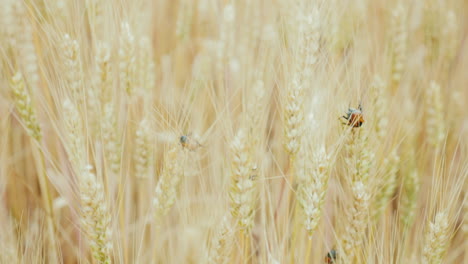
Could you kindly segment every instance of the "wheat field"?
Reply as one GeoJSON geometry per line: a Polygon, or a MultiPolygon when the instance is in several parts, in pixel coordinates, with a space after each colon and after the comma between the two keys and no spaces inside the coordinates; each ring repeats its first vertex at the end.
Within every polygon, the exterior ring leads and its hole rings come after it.
{"type": "Polygon", "coordinates": [[[468,2],[464,0],[387,1],[383,0],[83,0],[0,0],[0,263],[94,263],[221,263],[342,263],[468,263],[468,2]]]}

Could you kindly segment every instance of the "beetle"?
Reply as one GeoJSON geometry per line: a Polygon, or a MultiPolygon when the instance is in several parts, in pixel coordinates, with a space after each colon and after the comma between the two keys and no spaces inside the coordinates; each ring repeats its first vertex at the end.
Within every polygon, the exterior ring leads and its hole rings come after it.
{"type": "Polygon", "coordinates": [[[202,145],[194,138],[193,138],[191,134],[187,134],[189,135],[182,135],[179,140],[182,147],[187,149],[191,151],[194,151],[198,149],[202,145]]]}
{"type": "Polygon", "coordinates": [[[337,255],[337,254],[336,250],[332,249],[333,250],[330,250],[327,254],[325,258],[325,263],[329,264],[333,264],[336,263],[337,255]]]}
{"type": "Polygon", "coordinates": [[[357,127],[361,127],[365,121],[364,118],[361,104],[360,103],[357,109],[351,108],[349,108],[347,113],[341,117],[347,120],[347,123],[343,123],[345,124],[356,128],[357,127]]]}

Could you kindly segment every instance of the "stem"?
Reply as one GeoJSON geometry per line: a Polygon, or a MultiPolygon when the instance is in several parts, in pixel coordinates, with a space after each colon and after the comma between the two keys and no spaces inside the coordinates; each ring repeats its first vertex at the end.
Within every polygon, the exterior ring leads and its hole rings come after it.
{"type": "Polygon", "coordinates": [[[244,244],[244,248],[243,252],[244,260],[246,260],[242,263],[249,263],[250,258],[251,260],[250,251],[250,231],[243,231],[242,234],[243,232],[244,240],[243,238],[244,244]]]}
{"type": "Polygon", "coordinates": [[[309,238],[307,238],[308,240],[306,248],[305,261],[304,263],[309,263],[310,255],[311,253],[312,239],[310,236],[309,238]]]}

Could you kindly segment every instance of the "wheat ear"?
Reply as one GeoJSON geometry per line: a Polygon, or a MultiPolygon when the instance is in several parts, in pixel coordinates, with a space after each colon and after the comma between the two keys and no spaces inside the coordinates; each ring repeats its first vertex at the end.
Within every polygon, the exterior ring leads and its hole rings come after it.
{"type": "Polygon", "coordinates": [[[428,89],[426,89],[425,105],[426,115],[426,134],[428,142],[432,147],[438,148],[442,143],[444,139],[445,135],[445,128],[443,112],[443,106],[441,96],[440,86],[434,81],[431,81],[428,89]]]}
{"type": "Polygon", "coordinates": [[[342,263],[359,263],[360,247],[363,243],[363,239],[362,235],[365,233],[368,220],[368,213],[370,198],[368,187],[361,181],[353,182],[352,189],[353,201],[352,206],[347,209],[346,214],[348,222],[341,240],[340,246],[342,250],[341,258],[347,260],[342,263]],[[358,262],[354,262],[357,258],[358,262]]]}
{"type": "Polygon", "coordinates": [[[29,135],[37,141],[40,141],[42,138],[42,132],[38,121],[29,95],[26,90],[25,83],[22,74],[18,71],[11,79],[10,84],[14,96],[14,100],[16,108],[23,123],[29,135]]]}
{"type": "Polygon", "coordinates": [[[120,41],[119,54],[119,65],[120,87],[121,89],[126,91],[128,95],[132,95],[134,88],[135,62],[136,58],[135,53],[135,38],[128,22],[123,22],[121,25],[120,41]]]}
{"type": "Polygon", "coordinates": [[[62,53],[66,83],[67,87],[69,90],[74,101],[79,102],[82,100],[82,73],[80,53],[80,47],[77,40],[73,39],[67,34],[65,34],[62,39],[62,53]]]}
{"type": "Polygon", "coordinates": [[[162,218],[166,215],[175,202],[177,197],[179,186],[184,174],[183,167],[183,155],[182,151],[178,145],[174,143],[170,148],[165,155],[164,166],[154,194],[153,203],[155,210],[155,220],[158,225],[162,218]]]}
{"type": "Polygon", "coordinates": [[[297,169],[299,182],[297,193],[297,200],[303,213],[304,221],[304,226],[310,238],[312,236],[318,225],[321,217],[323,204],[324,202],[328,184],[329,172],[329,158],[325,152],[324,148],[320,148],[311,159],[306,159],[298,161],[297,169]],[[313,166],[307,166],[306,163],[311,163],[313,166]],[[301,171],[305,174],[303,177],[301,171]]]}
{"type": "Polygon", "coordinates": [[[406,23],[406,11],[404,7],[400,4],[392,11],[391,26],[391,30],[392,34],[391,38],[392,66],[391,78],[394,92],[400,84],[404,70],[406,57],[407,47],[407,31],[408,31],[406,23]]]}
{"type": "Polygon", "coordinates": [[[231,144],[232,158],[232,163],[231,186],[229,193],[231,200],[231,213],[236,220],[239,227],[245,230],[250,230],[254,224],[254,220],[256,199],[256,178],[253,171],[252,160],[250,149],[250,145],[248,143],[248,136],[245,130],[240,129],[231,144]]]}
{"type": "Polygon", "coordinates": [[[215,236],[211,242],[208,259],[208,263],[213,264],[224,264],[229,262],[232,241],[234,233],[230,225],[230,221],[224,218],[221,228],[217,232],[215,236]]]}
{"type": "Polygon", "coordinates": [[[397,185],[397,173],[399,169],[400,158],[396,150],[395,150],[390,153],[389,157],[385,159],[383,165],[385,170],[383,176],[379,185],[379,189],[377,195],[374,199],[373,214],[376,219],[380,217],[383,213],[391,200],[391,199],[395,192],[397,185]]]}
{"type": "Polygon", "coordinates": [[[94,260],[98,263],[103,264],[111,264],[111,259],[110,254],[112,250],[111,229],[111,216],[109,213],[107,203],[105,199],[105,193],[102,184],[97,180],[95,175],[91,171],[91,166],[87,166],[84,171],[81,172],[79,178],[80,194],[82,209],[82,224],[85,232],[88,238],[88,242],[91,249],[94,260]]]}
{"type": "Polygon", "coordinates": [[[427,228],[425,232],[425,237],[422,258],[422,264],[441,264],[444,256],[450,241],[450,233],[448,220],[448,214],[445,212],[440,212],[435,215],[434,221],[429,222],[427,228]]]}

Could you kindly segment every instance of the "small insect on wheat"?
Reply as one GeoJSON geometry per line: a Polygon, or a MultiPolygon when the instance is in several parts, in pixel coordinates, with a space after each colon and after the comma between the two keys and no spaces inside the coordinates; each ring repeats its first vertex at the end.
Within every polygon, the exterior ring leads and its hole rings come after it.
{"type": "Polygon", "coordinates": [[[181,136],[179,141],[182,147],[191,151],[195,151],[196,150],[200,147],[202,146],[197,139],[193,136],[192,137],[192,133],[189,134],[181,136]]]}
{"type": "Polygon", "coordinates": [[[351,108],[349,108],[347,114],[341,117],[349,121],[346,123],[342,123],[353,127],[361,127],[364,122],[365,122],[362,111],[362,107],[360,103],[357,109],[351,108]]]}
{"type": "Polygon", "coordinates": [[[332,264],[336,262],[337,254],[336,250],[333,249],[329,252],[328,252],[325,258],[325,263],[330,264],[332,264]]]}

